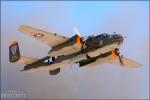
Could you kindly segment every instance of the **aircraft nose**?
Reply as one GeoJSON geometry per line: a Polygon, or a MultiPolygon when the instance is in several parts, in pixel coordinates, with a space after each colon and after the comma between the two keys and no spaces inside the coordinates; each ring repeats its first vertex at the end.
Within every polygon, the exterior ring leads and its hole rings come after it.
{"type": "Polygon", "coordinates": [[[118,39],[119,44],[122,44],[124,39],[123,36],[120,35],[118,39]]]}

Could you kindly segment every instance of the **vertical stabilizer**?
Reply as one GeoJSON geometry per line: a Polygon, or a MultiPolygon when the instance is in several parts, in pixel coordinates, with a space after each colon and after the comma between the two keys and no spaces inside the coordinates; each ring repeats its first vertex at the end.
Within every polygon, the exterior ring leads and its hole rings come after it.
{"type": "Polygon", "coordinates": [[[9,61],[11,62],[15,62],[19,60],[20,59],[20,55],[19,46],[17,41],[14,41],[10,44],[9,49],[9,61]]]}

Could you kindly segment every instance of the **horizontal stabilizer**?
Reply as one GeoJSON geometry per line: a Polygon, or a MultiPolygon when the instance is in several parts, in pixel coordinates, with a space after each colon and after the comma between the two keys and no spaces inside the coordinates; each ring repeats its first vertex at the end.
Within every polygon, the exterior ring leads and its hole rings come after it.
{"type": "Polygon", "coordinates": [[[18,63],[25,64],[30,64],[35,62],[39,59],[29,57],[23,56],[22,55],[18,61],[18,63]]]}
{"type": "Polygon", "coordinates": [[[19,48],[19,45],[17,41],[14,41],[10,44],[9,49],[9,61],[13,63],[14,62],[16,62],[24,64],[29,64],[34,62],[38,60],[38,59],[33,58],[24,56],[21,56],[19,48]]]}

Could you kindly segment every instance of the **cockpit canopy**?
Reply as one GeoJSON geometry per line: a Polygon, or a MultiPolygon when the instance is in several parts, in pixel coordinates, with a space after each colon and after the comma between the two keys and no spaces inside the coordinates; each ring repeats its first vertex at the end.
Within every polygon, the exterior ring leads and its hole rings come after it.
{"type": "Polygon", "coordinates": [[[119,34],[113,33],[115,34],[102,33],[104,34],[102,34],[95,36],[89,36],[86,40],[86,44],[89,45],[93,45],[93,43],[96,44],[98,43],[96,42],[103,41],[103,43],[107,44],[116,43],[116,42],[120,44],[121,43],[123,42],[123,37],[119,34]]]}

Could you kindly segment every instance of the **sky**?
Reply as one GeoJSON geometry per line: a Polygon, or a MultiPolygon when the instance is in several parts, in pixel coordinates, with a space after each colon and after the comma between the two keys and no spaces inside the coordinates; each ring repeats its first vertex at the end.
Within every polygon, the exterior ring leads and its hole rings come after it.
{"type": "Polygon", "coordinates": [[[14,91],[18,93],[24,93],[25,97],[23,98],[34,99],[38,98],[41,99],[148,99],[149,97],[149,1],[2,1],[1,4],[1,94],[6,94],[11,92],[9,91],[14,91]],[[60,74],[55,76],[51,76],[47,73],[42,72],[33,73],[29,74],[20,72],[24,65],[16,63],[10,63],[8,59],[9,59],[9,54],[8,50],[10,42],[16,40],[19,42],[20,49],[21,55],[32,57],[39,58],[45,57],[51,48],[46,45],[31,38],[25,35],[18,31],[19,26],[23,25],[27,25],[41,29],[51,32],[57,33],[66,37],[70,37],[76,34],[72,29],[76,26],[80,33],[86,36],[108,32],[109,33],[115,32],[122,35],[126,37],[123,44],[120,49],[121,53],[125,56],[145,65],[141,68],[133,69],[124,68],[114,65],[107,64],[94,66],[91,68],[79,68],[78,65],[67,66],[61,70],[60,74]]]}

